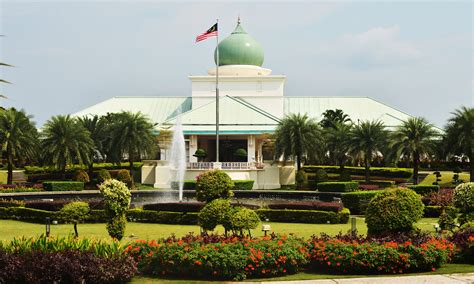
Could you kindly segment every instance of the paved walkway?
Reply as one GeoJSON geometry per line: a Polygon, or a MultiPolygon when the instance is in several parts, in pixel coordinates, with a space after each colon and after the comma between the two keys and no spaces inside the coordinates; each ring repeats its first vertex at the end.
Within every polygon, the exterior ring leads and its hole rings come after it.
{"type": "Polygon", "coordinates": [[[263,283],[274,283],[297,284],[359,284],[374,284],[378,283],[389,284],[405,284],[403,283],[412,284],[459,284],[474,283],[474,273],[469,273],[465,274],[456,274],[434,275],[409,276],[387,277],[352,278],[338,279],[312,280],[290,281],[278,281],[260,282],[263,283]]]}

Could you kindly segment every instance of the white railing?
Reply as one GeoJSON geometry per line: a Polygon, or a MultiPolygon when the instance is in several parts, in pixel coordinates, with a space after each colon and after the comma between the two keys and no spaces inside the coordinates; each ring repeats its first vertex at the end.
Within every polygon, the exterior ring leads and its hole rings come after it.
{"type": "MultiPolygon", "coordinates": [[[[228,170],[245,170],[250,169],[263,168],[263,165],[260,165],[255,162],[221,162],[221,169],[228,170]]],[[[214,167],[214,162],[191,162],[187,163],[187,169],[213,169],[214,167]]]]}

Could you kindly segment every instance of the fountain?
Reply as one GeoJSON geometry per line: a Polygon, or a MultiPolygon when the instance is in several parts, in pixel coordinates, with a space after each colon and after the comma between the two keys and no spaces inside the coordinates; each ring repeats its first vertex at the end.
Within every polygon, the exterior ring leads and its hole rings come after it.
{"type": "Polygon", "coordinates": [[[178,183],[179,198],[180,203],[183,199],[183,192],[184,176],[186,169],[186,153],[185,144],[180,115],[182,111],[179,111],[174,128],[174,130],[170,152],[170,156],[168,161],[173,173],[172,182],[178,183]]]}

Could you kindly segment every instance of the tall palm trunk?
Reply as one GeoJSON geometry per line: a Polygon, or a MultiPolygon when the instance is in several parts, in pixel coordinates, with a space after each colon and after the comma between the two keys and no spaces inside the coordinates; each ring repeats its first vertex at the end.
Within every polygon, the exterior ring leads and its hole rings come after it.
{"type": "Polygon", "coordinates": [[[7,148],[7,172],[8,170],[7,177],[7,184],[12,184],[13,182],[13,163],[11,149],[9,145],[7,148]]]}
{"type": "Polygon", "coordinates": [[[129,147],[129,166],[130,174],[132,174],[133,168],[133,152],[131,147],[129,147]]]}
{"type": "Polygon", "coordinates": [[[366,155],[364,155],[365,172],[365,181],[368,182],[370,181],[370,166],[368,157],[368,153],[367,152],[366,155]]]}
{"type": "Polygon", "coordinates": [[[418,183],[418,177],[419,159],[419,153],[418,151],[414,151],[413,154],[413,168],[414,184],[417,185],[418,183]]]}
{"type": "Polygon", "coordinates": [[[474,182],[474,154],[472,154],[469,156],[470,164],[470,182],[474,182]]]}
{"type": "Polygon", "coordinates": [[[300,171],[301,169],[301,156],[299,155],[297,155],[296,159],[297,157],[297,171],[300,171]]]}

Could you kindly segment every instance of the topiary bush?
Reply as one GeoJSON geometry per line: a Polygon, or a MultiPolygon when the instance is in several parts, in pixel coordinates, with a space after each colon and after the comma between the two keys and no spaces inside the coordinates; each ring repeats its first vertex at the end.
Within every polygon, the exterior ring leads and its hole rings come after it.
{"type": "Polygon", "coordinates": [[[423,196],[428,195],[435,192],[439,191],[440,187],[439,185],[415,185],[407,187],[413,190],[417,193],[423,196]]]}
{"type": "Polygon", "coordinates": [[[230,218],[230,222],[232,227],[232,230],[236,231],[240,231],[241,235],[243,230],[249,230],[254,229],[259,225],[260,221],[260,219],[257,213],[253,210],[247,208],[241,207],[237,207],[230,218]]]}
{"type": "Polygon", "coordinates": [[[123,169],[119,171],[118,172],[116,178],[118,180],[126,184],[128,186],[126,187],[132,188],[133,186],[133,180],[130,174],[129,170],[123,169]]]}
{"type": "Polygon", "coordinates": [[[324,169],[318,169],[315,174],[314,180],[316,184],[322,182],[327,182],[329,179],[329,177],[327,173],[324,169]]]}
{"type": "Polygon", "coordinates": [[[296,172],[295,176],[295,180],[297,188],[300,188],[307,184],[307,180],[308,180],[306,173],[302,170],[300,170],[296,172]]]}
{"type": "Polygon", "coordinates": [[[419,195],[409,189],[398,188],[398,189],[387,190],[376,195],[370,202],[367,209],[365,222],[367,223],[368,233],[375,235],[385,233],[392,233],[410,231],[414,229],[414,224],[423,217],[424,206],[419,195]]]}
{"type": "Polygon", "coordinates": [[[215,199],[224,198],[229,198],[234,195],[231,190],[235,186],[228,174],[223,171],[219,170],[212,170],[203,173],[197,177],[196,188],[196,200],[204,202],[209,202],[215,199]]]}
{"type": "Polygon", "coordinates": [[[350,171],[342,171],[339,176],[339,181],[346,181],[344,182],[352,181],[352,178],[350,173],[348,172],[350,171]]]}
{"type": "Polygon", "coordinates": [[[99,183],[103,183],[106,180],[111,179],[111,176],[108,170],[104,169],[100,169],[102,170],[99,170],[98,175],[98,179],[99,183]]]}
{"type": "Polygon", "coordinates": [[[43,185],[45,191],[80,191],[84,189],[84,184],[83,182],[73,181],[47,181],[49,182],[44,182],[43,185]]]}
{"type": "Polygon", "coordinates": [[[126,218],[125,216],[126,212],[129,208],[131,200],[131,192],[123,182],[113,179],[108,179],[102,183],[99,187],[100,192],[104,196],[105,210],[108,221],[107,222],[107,229],[110,236],[119,240],[122,238],[125,231],[126,222],[126,218]]]}
{"type": "Polygon", "coordinates": [[[455,188],[453,196],[453,203],[456,208],[458,208],[461,214],[458,219],[460,226],[471,221],[474,221],[474,182],[470,182],[468,183],[460,184],[455,188]]]}
{"type": "Polygon", "coordinates": [[[224,227],[227,229],[231,229],[231,226],[229,226],[229,221],[231,213],[231,205],[229,200],[225,199],[215,199],[210,202],[200,211],[198,216],[199,224],[203,229],[208,230],[213,230],[218,225],[225,225],[224,227]]]}
{"type": "Polygon", "coordinates": [[[358,183],[356,182],[322,182],[317,184],[317,187],[318,191],[323,192],[349,192],[354,191],[358,189],[358,183]]]}
{"type": "Polygon", "coordinates": [[[75,237],[77,238],[78,236],[77,224],[83,222],[87,219],[90,209],[88,203],[82,202],[74,202],[67,204],[60,210],[58,214],[58,218],[62,221],[66,223],[72,223],[74,226],[75,237]]]}
{"type": "Polygon", "coordinates": [[[89,183],[90,181],[90,180],[89,176],[87,172],[83,170],[80,170],[76,171],[76,172],[73,180],[76,181],[85,183],[89,183]]]}

